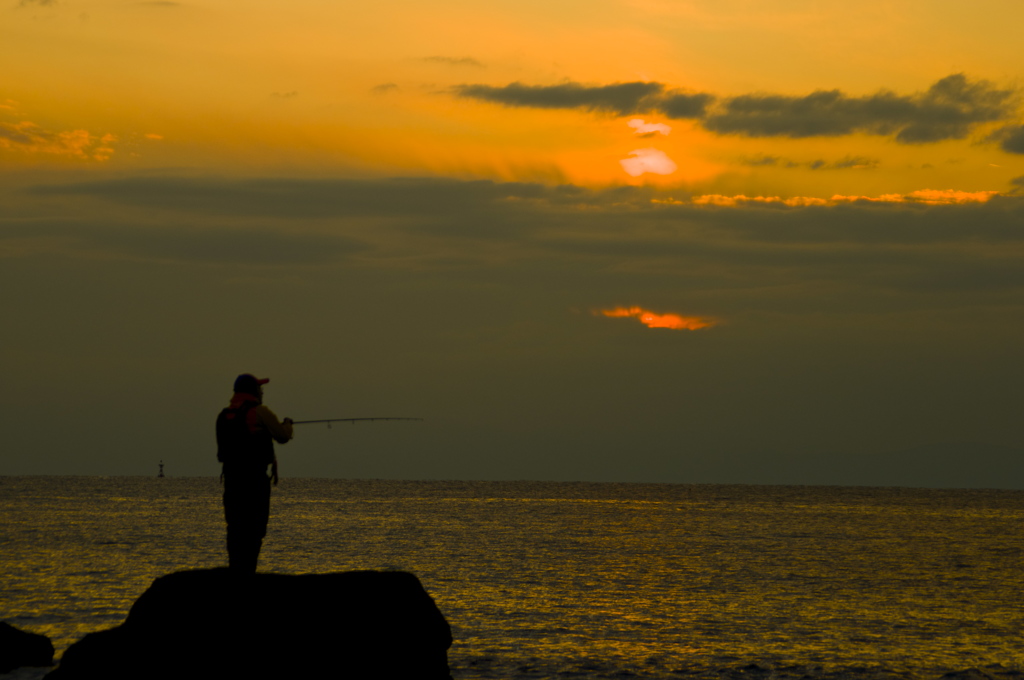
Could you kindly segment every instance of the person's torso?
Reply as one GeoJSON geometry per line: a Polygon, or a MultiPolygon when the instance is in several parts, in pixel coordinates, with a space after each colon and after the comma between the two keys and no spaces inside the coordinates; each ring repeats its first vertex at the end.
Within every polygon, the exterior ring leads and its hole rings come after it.
{"type": "Polygon", "coordinates": [[[256,401],[245,401],[223,409],[218,417],[216,429],[219,461],[224,464],[224,471],[246,469],[264,469],[274,461],[273,439],[262,423],[255,409],[260,405],[256,401]]]}

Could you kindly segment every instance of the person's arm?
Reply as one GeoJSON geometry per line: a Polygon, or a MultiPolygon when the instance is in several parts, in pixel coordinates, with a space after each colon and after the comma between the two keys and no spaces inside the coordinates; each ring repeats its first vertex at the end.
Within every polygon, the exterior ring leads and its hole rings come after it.
{"type": "Polygon", "coordinates": [[[269,433],[276,442],[283,444],[287,442],[293,437],[293,428],[291,418],[286,418],[282,421],[266,406],[262,404],[253,408],[263,426],[269,433]]]}

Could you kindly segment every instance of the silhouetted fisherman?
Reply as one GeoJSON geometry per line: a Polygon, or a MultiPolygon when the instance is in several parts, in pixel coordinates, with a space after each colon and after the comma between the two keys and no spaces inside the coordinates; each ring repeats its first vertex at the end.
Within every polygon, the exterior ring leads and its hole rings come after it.
{"type": "Polygon", "coordinates": [[[285,443],[292,438],[292,421],[289,417],[280,422],[276,415],[262,403],[263,387],[270,379],[258,379],[249,373],[237,376],[234,385],[234,394],[228,407],[222,410],[217,420],[216,430],[218,447],[218,459],[222,464],[223,497],[227,527],[227,545],[230,569],[245,573],[254,573],[269,517],[271,482],[276,485],[278,480],[277,462],[273,442],[285,443]],[[272,474],[267,474],[268,465],[272,474]]]}

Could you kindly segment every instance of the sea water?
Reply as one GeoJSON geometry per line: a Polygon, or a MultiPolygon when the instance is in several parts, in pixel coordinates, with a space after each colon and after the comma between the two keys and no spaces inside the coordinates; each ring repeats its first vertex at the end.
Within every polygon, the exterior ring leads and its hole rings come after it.
{"type": "MultiPolygon", "coordinates": [[[[454,643],[448,656],[456,679],[590,678],[937,679],[946,673],[975,668],[994,678],[1024,678],[1024,491],[833,487],[283,479],[273,494],[271,524],[260,561],[260,571],[302,573],[368,569],[405,570],[417,575],[453,628],[454,643]]],[[[0,620],[51,637],[59,653],[83,634],[121,624],[132,603],[158,576],[178,570],[215,567],[226,564],[220,486],[216,478],[50,477],[0,477],[0,620]]]]}

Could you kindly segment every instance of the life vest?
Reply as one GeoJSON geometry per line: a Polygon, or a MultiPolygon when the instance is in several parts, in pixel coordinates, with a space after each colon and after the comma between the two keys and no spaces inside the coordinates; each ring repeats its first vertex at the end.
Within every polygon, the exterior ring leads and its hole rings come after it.
{"type": "Polygon", "coordinates": [[[246,400],[237,406],[230,406],[223,409],[218,416],[216,423],[217,453],[218,461],[225,464],[225,468],[232,466],[249,466],[263,469],[274,461],[273,441],[269,432],[250,421],[256,419],[256,414],[250,414],[251,409],[258,405],[258,402],[246,400]]]}

